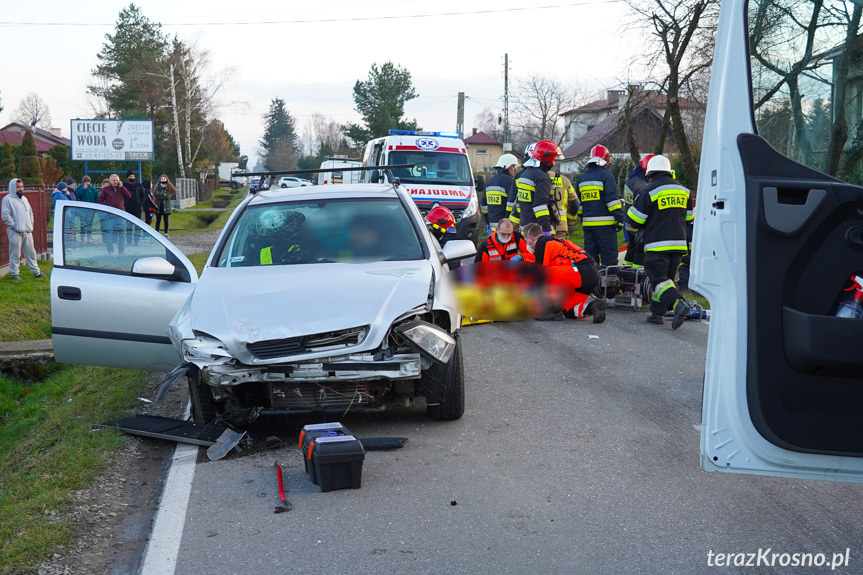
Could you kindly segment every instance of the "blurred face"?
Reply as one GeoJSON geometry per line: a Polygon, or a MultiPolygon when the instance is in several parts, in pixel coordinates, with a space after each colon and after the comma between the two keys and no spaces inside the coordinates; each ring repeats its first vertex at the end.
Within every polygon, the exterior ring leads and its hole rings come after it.
{"type": "Polygon", "coordinates": [[[19,196],[23,193],[24,189],[24,185],[22,181],[18,180],[16,183],[16,192],[19,196]]]}
{"type": "Polygon", "coordinates": [[[532,237],[529,236],[525,238],[525,240],[526,244],[529,251],[529,252],[534,253],[535,247],[536,244],[540,236],[536,236],[532,237]]]}
{"type": "Polygon", "coordinates": [[[118,175],[114,174],[113,173],[110,177],[109,182],[111,186],[116,188],[120,186],[120,180],[118,175]]]}
{"type": "Polygon", "coordinates": [[[514,176],[517,170],[517,166],[515,165],[511,165],[510,167],[505,170],[510,176],[514,176]]]}
{"type": "Polygon", "coordinates": [[[131,183],[133,183],[136,181],[136,177],[135,175],[131,175],[128,177],[128,181],[131,183]]]}
{"type": "Polygon", "coordinates": [[[165,184],[167,183],[167,179],[165,178],[161,178],[160,181],[160,183],[165,184]]]}

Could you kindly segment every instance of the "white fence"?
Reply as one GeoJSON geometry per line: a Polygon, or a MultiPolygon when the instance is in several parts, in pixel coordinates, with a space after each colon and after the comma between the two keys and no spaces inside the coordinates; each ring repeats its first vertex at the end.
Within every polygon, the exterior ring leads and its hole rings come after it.
{"type": "Polygon", "coordinates": [[[197,189],[200,184],[198,180],[190,178],[178,178],[175,183],[177,190],[176,198],[174,203],[174,207],[181,208],[188,208],[196,205],[197,199],[197,189]]]}

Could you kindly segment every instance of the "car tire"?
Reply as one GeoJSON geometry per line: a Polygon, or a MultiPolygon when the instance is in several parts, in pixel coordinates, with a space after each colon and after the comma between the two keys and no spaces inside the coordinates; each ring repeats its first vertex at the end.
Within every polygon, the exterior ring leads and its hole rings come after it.
{"type": "Polygon", "coordinates": [[[216,402],[209,387],[201,381],[199,369],[191,370],[187,377],[189,390],[192,417],[195,422],[202,423],[209,423],[215,420],[219,415],[216,402]]]}
{"type": "Polygon", "coordinates": [[[286,188],[288,187],[287,184],[280,184],[281,189],[282,188],[286,188]]]}
{"type": "MultiPolygon", "coordinates": [[[[436,391],[431,399],[436,399],[438,392],[442,394],[439,403],[427,406],[427,414],[435,420],[457,420],[463,415],[465,407],[464,373],[460,337],[456,335],[456,348],[448,364],[434,364],[427,371],[426,376],[427,380],[426,387],[428,391],[429,386],[436,391]]],[[[429,399],[427,390],[427,400],[429,399]]]]}

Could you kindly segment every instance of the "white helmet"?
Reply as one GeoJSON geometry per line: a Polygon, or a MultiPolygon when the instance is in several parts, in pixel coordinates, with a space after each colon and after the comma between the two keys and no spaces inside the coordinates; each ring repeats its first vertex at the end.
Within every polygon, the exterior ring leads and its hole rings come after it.
{"type": "Polygon", "coordinates": [[[500,168],[505,170],[514,165],[518,167],[519,162],[516,156],[510,153],[505,153],[498,158],[496,165],[495,163],[495,168],[500,168]]]}
{"type": "Polygon", "coordinates": [[[646,169],[646,176],[650,177],[654,174],[662,172],[671,174],[672,170],[670,162],[668,158],[662,155],[655,155],[648,161],[646,169]]]}

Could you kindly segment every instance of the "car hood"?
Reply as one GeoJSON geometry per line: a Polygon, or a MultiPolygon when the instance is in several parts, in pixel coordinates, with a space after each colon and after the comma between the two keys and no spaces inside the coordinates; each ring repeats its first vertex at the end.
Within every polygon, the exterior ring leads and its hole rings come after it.
{"type": "MultiPolygon", "coordinates": [[[[220,340],[237,359],[248,364],[281,362],[284,358],[257,360],[246,348],[247,343],[285,339],[369,325],[369,333],[361,343],[340,353],[355,352],[376,349],[396,317],[427,302],[432,272],[432,265],[424,260],[415,262],[379,262],[364,264],[321,264],[205,269],[191,302],[189,323],[195,331],[203,332],[220,340]]],[[[306,359],[329,355],[320,352],[291,355],[289,360],[306,359]]]]}

